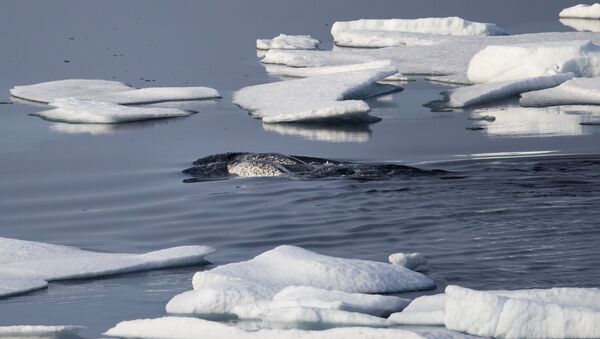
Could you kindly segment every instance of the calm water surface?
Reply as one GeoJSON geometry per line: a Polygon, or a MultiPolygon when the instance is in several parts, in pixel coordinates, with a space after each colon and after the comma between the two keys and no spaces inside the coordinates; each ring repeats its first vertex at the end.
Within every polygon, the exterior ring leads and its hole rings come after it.
{"type": "MultiPolygon", "coordinates": [[[[152,2],[4,1],[0,13],[0,35],[3,46],[0,65],[0,101],[8,100],[8,89],[15,85],[67,78],[98,78],[122,80],[138,87],[200,85],[218,88],[225,97],[220,101],[189,104],[200,112],[188,118],[113,126],[55,124],[27,115],[43,108],[24,104],[0,105],[0,236],[77,246],[92,250],[138,252],[185,244],[208,244],[219,250],[209,258],[215,265],[245,259],[280,244],[295,244],[327,254],[384,261],[391,252],[416,250],[425,254],[431,262],[430,274],[442,288],[449,283],[484,289],[598,285],[600,274],[599,228],[600,212],[600,127],[578,125],[583,116],[540,111],[494,111],[497,121],[482,131],[469,131],[471,112],[434,113],[421,106],[447,87],[419,79],[404,85],[405,91],[370,100],[373,115],[383,120],[368,126],[266,126],[231,103],[231,93],[244,86],[272,81],[255,57],[254,39],[284,33],[313,35],[331,47],[330,23],[342,19],[460,15],[471,20],[495,22],[512,33],[569,30],[555,19],[559,10],[575,1],[528,1],[533,11],[521,11],[521,1],[385,1],[372,2],[327,1],[204,1],[152,2]],[[229,151],[277,152],[358,161],[391,161],[457,172],[453,179],[425,177],[363,182],[347,180],[238,179],[185,185],[182,170],[198,157],[229,151]]],[[[164,315],[164,304],[175,294],[190,288],[192,274],[201,267],[134,274],[95,280],[52,283],[49,289],[0,301],[0,325],[25,324],[75,324],[88,326],[85,336],[97,336],[120,320],[164,315]]]]}

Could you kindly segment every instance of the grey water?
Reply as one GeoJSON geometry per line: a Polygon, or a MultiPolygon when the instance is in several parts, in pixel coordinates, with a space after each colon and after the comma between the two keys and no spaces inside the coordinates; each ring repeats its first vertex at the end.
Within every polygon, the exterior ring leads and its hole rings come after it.
{"type": "MultiPolygon", "coordinates": [[[[186,118],[109,126],[56,124],[28,115],[44,108],[20,103],[0,104],[0,236],[76,246],[97,251],[142,252],[176,245],[205,244],[218,248],[209,258],[215,265],[246,259],[280,244],[294,244],[331,255],[384,261],[392,252],[421,252],[431,261],[429,274],[439,285],[456,284],[485,290],[561,286],[597,287],[600,280],[600,210],[600,126],[581,126],[582,116],[539,111],[519,115],[509,109],[494,111],[496,120],[477,131],[466,128],[480,125],[469,112],[433,112],[422,106],[448,87],[420,79],[404,84],[404,91],[368,100],[372,115],[382,120],[369,125],[264,125],[231,103],[232,92],[245,86],[279,80],[267,75],[255,55],[254,40],[281,34],[310,34],[322,40],[324,50],[332,46],[329,30],[333,21],[363,18],[416,17],[457,15],[471,20],[497,23],[512,33],[571,30],[556,19],[558,11],[579,1],[528,1],[524,11],[522,1],[240,1],[3,1],[0,6],[0,101],[9,101],[9,90],[12,86],[68,78],[116,79],[139,87],[199,85],[214,87],[224,95],[222,101],[189,103],[198,113],[186,118]],[[228,152],[275,152],[359,162],[389,162],[452,172],[448,177],[424,176],[362,181],[344,179],[298,180],[287,178],[234,179],[184,184],[187,176],[180,172],[201,156],[228,152]]],[[[93,280],[55,282],[46,290],[0,300],[0,325],[31,324],[71,324],[87,326],[84,336],[95,337],[121,320],[163,316],[165,303],[175,294],[191,288],[192,273],[208,266],[138,273],[93,280]]]]}

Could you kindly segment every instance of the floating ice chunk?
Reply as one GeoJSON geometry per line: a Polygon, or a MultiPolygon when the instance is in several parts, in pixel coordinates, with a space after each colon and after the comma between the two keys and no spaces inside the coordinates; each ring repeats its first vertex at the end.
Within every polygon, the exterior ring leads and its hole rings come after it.
{"type": "Polygon", "coordinates": [[[103,253],[87,251],[72,247],[56,245],[5,238],[0,238],[0,287],[0,297],[30,291],[37,287],[41,288],[45,287],[44,281],[50,281],[79,278],[84,278],[178,266],[196,264],[204,262],[204,256],[214,251],[212,248],[204,246],[189,246],[177,247],[143,254],[103,253]]]}
{"type": "Polygon", "coordinates": [[[249,111],[253,115],[260,118],[266,123],[289,122],[301,122],[340,119],[365,119],[370,108],[363,100],[344,100],[371,86],[376,82],[397,73],[396,69],[390,67],[369,70],[346,72],[318,76],[302,79],[279,82],[247,87],[235,92],[233,99],[234,103],[249,111]]]}
{"type": "Polygon", "coordinates": [[[311,37],[310,35],[289,35],[282,34],[272,39],[257,39],[256,44],[256,48],[260,50],[279,49],[291,49],[310,50],[317,49],[320,43],[320,41],[311,37]]]}
{"type": "Polygon", "coordinates": [[[121,82],[116,81],[81,79],[67,79],[40,83],[32,85],[20,86],[16,86],[10,90],[12,96],[26,100],[47,103],[59,98],[88,96],[103,95],[107,94],[134,90],[134,88],[121,82]]]}
{"type": "Polygon", "coordinates": [[[600,32],[600,21],[596,20],[585,19],[567,18],[561,18],[559,21],[564,25],[572,28],[578,31],[589,32],[600,32]]]}
{"type": "MultiPolygon", "coordinates": [[[[336,44],[347,46],[354,46],[367,47],[364,45],[369,45],[372,47],[390,46],[388,41],[382,44],[378,41],[377,37],[374,37],[368,33],[375,32],[375,34],[383,32],[388,33],[404,32],[439,35],[467,36],[490,35],[506,35],[505,31],[494,24],[473,22],[457,17],[449,17],[445,18],[396,19],[387,19],[383,20],[373,19],[363,19],[354,21],[340,22],[335,22],[331,30],[332,35],[336,44]]],[[[388,35],[388,39],[393,37],[388,35]]]]}
{"type": "Polygon", "coordinates": [[[524,92],[539,90],[557,86],[564,82],[573,78],[573,73],[542,76],[524,79],[492,82],[463,87],[445,92],[447,99],[445,106],[455,108],[465,107],[487,103],[517,95],[524,92]]]}
{"type": "MultiPolygon", "coordinates": [[[[427,289],[435,286],[432,280],[426,276],[402,267],[378,262],[330,257],[293,246],[281,246],[264,253],[248,261],[223,265],[209,271],[195,273],[193,280],[194,290],[176,296],[167,304],[167,312],[179,314],[197,314],[215,317],[222,315],[231,315],[235,306],[272,300],[275,295],[286,287],[297,285],[354,293],[377,293],[427,289]]],[[[357,304],[351,305],[353,300],[345,296],[348,302],[345,306],[359,308],[357,304]]],[[[371,306],[363,299],[365,308],[375,307],[375,303],[371,306]]]]}
{"type": "Polygon", "coordinates": [[[395,324],[387,319],[364,314],[333,309],[310,307],[289,307],[291,308],[274,309],[267,311],[262,320],[277,327],[302,329],[309,330],[320,330],[328,328],[343,327],[388,327],[395,324]]]}
{"type": "Polygon", "coordinates": [[[102,101],[121,104],[140,104],[170,101],[216,99],[221,97],[218,91],[207,87],[158,87],[138,89],[117,81],[78,79],[70,79],[66,80],[52,81],[31,85],[14,87],[10,91],[14,97],[36,102],[49,103],[61,98],[68,98],[72,97],[97,101],[102,101]]]}
{"type": "Polygon", "coordinates": [[[253,303],[236,305],[232,310],[232,313],[240,319],[248,319],[261,320],[269,313],[278,310],[292,308],[304,308],[302,307],[325,309],[340,310],[342,306],[342,302],[338,301],[323,301],[312,299],[308,299],[304,300],[285,300],[263,301],[253,303]]]}
{"type": "Polygon", "coordinates": [[[269,50],[261,61],[262,63],[269,64],[280,64],[295,67],[313,67],[336,66],[345,66],[353,64],[365,63],[382,60],[378,58],[367,54],[357,53],[322,51],[297,51],[275,50],[269,50]]]}
{"type": "Polygon", "coordinates": [[[401,329],[356,327],[348,328],[337,328],[319,331],[293,330],[269,329],[263,329],[256,331],[248,331],[221,323],[204,320],[196,318],[165,317],[161,318],[134,320],[121,322],[107,331],[104,335],[125,338],[172,339],[196,339],[200,337],[204,339],[262,339],[266,338],[273,339],[351,339],[421,339],[426,337],[413,332],[401,329]]]}
{"type": "Polygon", "coordinates": [[[392,314],[388,319],[402,325],[444,325],[444,312],[446,304],[446,295],[442,293],[438,294],[418,297],[411,302],[403,311],[392,314]]]}
{"type": "Polygon", "coordinates": [[[476,54],[470,62],[467,74],[470,80],[476,83],[522,79],[546,75],[572,73],[578,77],[591,77],[600,76],[600,47],[588,40],[556,42],[494,46],[488,46],[476,54]]]}
{"type": "Polygon", "coordinates": [[[509,338],[591,338],[600,337],[600,290],[596,289],[570,288],[559,288],[544,290],[524,290],[510,293],[504,296],[482,291],[477,291],[455,286],[448,286],[446,290],[447,300],[445,312],[445,325],[449,329],[482,336],[509,338]]]}
{"type": "Polygon", "coordinates": [[[563,9],[559,14],[559,18],[570,18],[593,19],[600,19],[600,3],[595,3],[591,5],[581,4],[571,7],[563,9]]]}
{"type": "Polygon", "coordinates": [[[351,293],[333,290],[327,290],[306,286],[289,286],[282,290],[273,297],[274,301],[292,301],[305,302],[309,301],[339,303],[338,309],[351,312],[356,312],[368,314],[375,316],[386,316],[393,312],[397,312],[405,307],[409,304],[409,300],[394,296],[389,296],[355,293],[351,293]]]}
{"type": "MultiPolygon", "coordinates": [[[[342,72],[379,69],[390,66],[392,64],[390,60],[380,60],[371,62],[356,64],[333,66],[311,67],[289,67],[283,66],[274,68],[270,67],[266,67],[268,73],[275,75],[290,77],[302,77],[300,78],[322,75],[334,74],[342,72]]],[[[389,81],[406,81],[408,78],[399,73],[397,73],[383,80],[389,81]]]]}
{"type": "Polygon", "coordinates": [[[146,120],[177,117],[188,116],[192,112],[171,108],[144,107],[136,106],[127,106],[106,102],[89,100],[74,98],[63,98],[52,101],[50,105],[56,107],[55,109],[47,110],[31,114],[52,121],[70,123],[82,123],[107,124],[146,120]]]}
{"type": "Polygon", "coordinates": [[[390,255],[388,259],[391,264],[395,265],[399,265],[407,268],[412,270],[423,269],[427,267],[428,263],[424,256],[420,253],[396,253],[391,255],[390,255]]]}
{"type": "Polygon", "coordinates": [[[563,82],[560,86],[522,94],[520,101],[521,106],[532,107],[540,107],[566,105],[600,105],[600,78],[578,78],[563,82]]]}
{"type": "Polygon", "coordinates": [[[79,326],[49,326],[27,325],[19,325],[15,326],[0,326],[0,338],[66,338],[79,338],[78,333],[86,327],[79,326]]]}

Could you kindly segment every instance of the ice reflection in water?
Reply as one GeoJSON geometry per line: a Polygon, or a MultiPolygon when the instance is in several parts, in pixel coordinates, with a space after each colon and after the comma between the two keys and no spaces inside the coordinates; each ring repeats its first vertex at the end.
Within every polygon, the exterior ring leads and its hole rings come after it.
{"type": "Polygon", "coordinates": [[[273,132],[285,136],[295,136],[314,141],[331,142],[337,143],[342,142],[362,143],[366,142],[370,139],[371,131],[367,123],[355,125],[351,124],[333,125],[335,124],[296,124],[292,123],[282,124],[267,124],[263,123],[262,126],[265,131],[273,132]]]}
{"type": "Polygon", "coordinates": [[[561,18],[560,21],[563,25],[574,29],[578,31],[600,32],[600,20],[588,19],[566,18],[561,18]]]}

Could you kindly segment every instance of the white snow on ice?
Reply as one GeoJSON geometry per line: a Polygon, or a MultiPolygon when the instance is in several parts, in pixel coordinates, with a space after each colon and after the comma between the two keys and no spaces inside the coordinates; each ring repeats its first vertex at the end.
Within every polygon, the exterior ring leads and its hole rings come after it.
{"type": "Polygon", "coordinates": [[[104,253],[87,251],[72,247],[4,238],[0,238],[0,297],[23,293],[39,288],[44,288],[48,281],[82,278],[88,278],[123,273],[195,264],[204,262],[204,256],[214,251],[212,247],[202,246],[187,246],[171,248],[142,254],[104,253]]]}
{"type": "Polygon", "coordinates": [[[58,122],[81,124],[108,124],[147,120],[188,116],[192,112],[174,108],[164,108],[140,106],[127,106],[108,102],[74,98],[66,98],[56,99],[49,104],[57,108],[31,114],[47,120],[58,122]]]}
{"type": "MultiPolygon", "coordinates": [[[[216,317],[231,315],[235,306],[270,301],[281,291],[290,286],[306,286],[320,289],[340,291],[351,293],[379,293],[429,289],[435,286],[432,280],[426,276],[403,267],[384,263],[361,260],[330,257],[293,246],[281,246],[264,253],[248,261],[223,265],[209,271],[198,272],[194,275],[193,284],[194,290],[177,295],[167,305],[167,312],[177,314],[193,314],[216,317]]],[[[363,308],[374,312],[378,308],[383,306],[379,303],[391,303],[390,299],[377,298],[378,302],[371,298],[342,294],[338,301],[344,303],[340,308],[357,310],[363,308]]],[[[332,302],[329,298],[314,301],[321,303],[332,302]]],[[[401,301],[395,299],[388,308],[401,301]]],[[[262,304],[257,306],[266,309],[269,305],[262,304]]]]}
{"type": "MultiPolygon", "coordinates": [[[[391,66],[392,62],[389,60],[380,60],[377,61],[355,64],[335,66],[309,67],[291,67],[280,65],[265,64],[265,69],[269,74],[288,77],[300,77],[300,78],[332,74],[343,72],[354,71],[379,69],[391,66]]],[[[408,78],[399,73],[396,73],[384,79],[386,81],[406,81],[408,78]]]]}
{"type": "Polygon", "coordinates": [[[317,49],[320,43],[320,40],[315,39],[308,35],[289,35],[281,34],[276,37],[271,39],[257,39],[256,44],[256,48],[260,50],[279,49],[291,49],[310,50],[317,49]]]}
{"type": "Polygon", "coordinates": [[[398,312],[390,315],[388,319],[402,325],[435,325],[439,326],[444,324],[444,311],[446,303],[446,295],[442,293],[440,294],[422,296],[415,299],[401,312],[398,312]]]}
{"type": "Polygon", "coordinates": [[[391,264],[398,265],[405,267],[412,270],[426,269],[428,265],[426,258],[420,253],[394,253],[387,258],[391,264]]]}
{"type": "Polygon", "coordinates": [[[302,122],[341,119],[365,119],[370,108],[363,100],[346,100],[363,91],[379,81],[397,73],[396,69],[387,67],[378,69],[346,72],[317,76],[301,79],[271,83],[247,87],[235,92],[233,98],[234,103],[240,106],[266,123],[289,122],[302,122]]]}
{"type": "Polygon", "coordinates": [[[572,28],[578,31],[587,32],[600,32],[600,21],[598,20],[583,19],[571,18],[562,18],[558,20],[564,25],[572,28]]]}
{"type": "Polygon", "coordinates": [[[560,86],[522,94],[520,102],[521,106],[532,107],[540,107],[566,105],[600,105],[600,78],[578,78],[563,82],[560,86]]]}
{"type": "Polygon", "coordinates": [[[367,47],[380,47],[391,46],[387,42],[382,43],[378,37],[382,35],[387,35],[387,39],[393,39],[394,33],[416,33],[432,35],[472,36],[487,35],[506,35],[505,31],[494,24],[473,22],[457,17],[448,17],[444,18],[395,19],[364,19],[353,21],[347,21],[335,22],[332,27],[331,32],[335,43],[344,46],[367,47]]]}
{"type": "Polygon", "coordinates": [[[78,333],[86,327],[79,326],[53,326],[31,325],[17,325],[13,326],[0,326],[0,338],[53,338],[57,339],[64,338],[78,338],[78,333]]]}
{"type": "Polygon", "coordinates": [[[591,5],[581,4],[564,9],[559,13],[559,17],[564,18],[570,18],[593,19],[600,19],[600,3],[595,3],[591,5]]]}
{"type": "Polygon", "coordinates": [[[524,92],[539,90],[557,86],[564,82],[573,78],[573,73],[542,76],[516,80],[501,81],[478,84],[470,86],[461,87],[445,92],[445,94],[448,98],[446,105],[447,107],[458,108],[488,103],[517,95],[524,92]]]}

